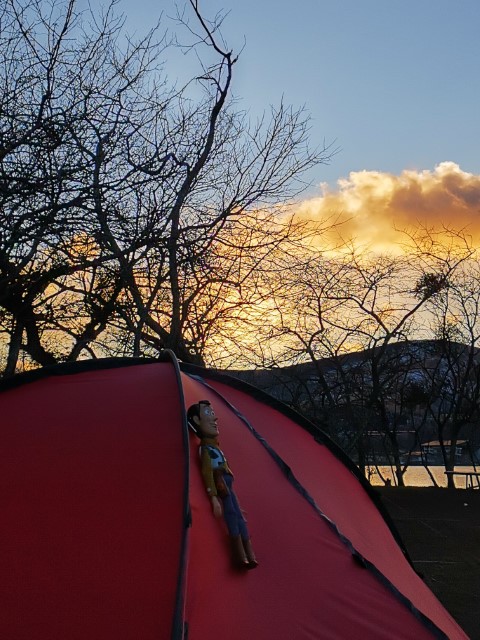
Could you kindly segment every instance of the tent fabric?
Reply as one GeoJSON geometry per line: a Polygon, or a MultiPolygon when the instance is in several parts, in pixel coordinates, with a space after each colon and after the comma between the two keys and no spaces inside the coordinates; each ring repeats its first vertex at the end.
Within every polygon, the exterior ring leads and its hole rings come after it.
{"type": "Polygon", "coordinates": [[[182,471],[186,454],[182,425],[182,405],[178,379],[172,366],[155,367],[143,365],[130,369],[97,370],[43,379],[3,392],[0,402],[2,421],[0,450],[2,482],[0,637],[10,640],[45,639],[159,638],[159,631],[173,628],[185,526],[186,475],[182,471]]]}
{"type": "Polygon", "coordinates": [[[371,490],[329,439],[292,411],[248,385],[218,373],[179,363],[168,352],[162,361],[105,360],[75,363],[17,376],[0,384],[2,494],[0,636],[11,639],[200,640],[219,634],[231,639],[384,639],[463,638],[467,636],[414,571],[391,524],[386,519],[371,490]],[[236,492],[244,509],[260,565],[255,571],[241,572],[232,569],[224,524],[213,517],[200,473],[197,437],[187,431],[185,408],[201,399],[210,399],[219,419],[222,446],[235,475],[236,492]]]}

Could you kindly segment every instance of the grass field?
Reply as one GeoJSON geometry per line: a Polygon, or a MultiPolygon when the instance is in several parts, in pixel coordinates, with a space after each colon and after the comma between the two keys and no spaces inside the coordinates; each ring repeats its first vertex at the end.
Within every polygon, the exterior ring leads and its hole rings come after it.
{"type": "Polygon", "coordinates": [[[472,640],[480,640],[480,490],[456,490],[416,487],[375,487],[403,540],[415,568],[435,594],[472,640]]]}

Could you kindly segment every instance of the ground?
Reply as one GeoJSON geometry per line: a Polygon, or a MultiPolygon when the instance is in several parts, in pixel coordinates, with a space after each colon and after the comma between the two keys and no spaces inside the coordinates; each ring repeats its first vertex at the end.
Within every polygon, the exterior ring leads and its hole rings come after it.
{"type": "Polygon", "coordinates": [[[375,487],[401,536],[415,568],[435,594],[472,640],[480,640],[480,490],[456,490],[416,487],[375,487]]]}

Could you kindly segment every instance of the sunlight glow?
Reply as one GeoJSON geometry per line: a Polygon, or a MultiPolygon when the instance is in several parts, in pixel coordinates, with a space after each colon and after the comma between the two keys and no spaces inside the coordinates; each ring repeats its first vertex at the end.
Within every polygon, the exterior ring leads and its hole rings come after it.
{"type": "Polygon", "coordinates": [[[399,254],[404,252],[402,230],[423,227],[434,230],[454,227],[470,235],[474,244],[480,244],[480,217],[478,213],[480,202],[480,176],[465,172],[455,163],[446,161],[437,165],[433,171],[404,170],[399,176],[373,171],[352,172],[347,178],[339,179],[337,191],[330,191],[326,184],[321,185],[322,196],[302,201],[298,207],[298,214],[302,219],[317,222],[328,217],[338,216],[343,223],[334,231],[340,241],[353,241],[357,247],[368,246],[373,252],[399,254]]]}

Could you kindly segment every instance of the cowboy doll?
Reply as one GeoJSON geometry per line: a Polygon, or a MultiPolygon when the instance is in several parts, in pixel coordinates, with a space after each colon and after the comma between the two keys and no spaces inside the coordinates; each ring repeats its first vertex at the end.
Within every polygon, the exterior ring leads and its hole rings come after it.
{"type": "Polygon", "coordinates": [[[245,569],[255,569],[258,564],[252,546],[246,523],[236,496],[233,490],[233,474],[223,453],[219,446],[218,435],[217,417],[209,401],[203,400],[188,408],[187,416],[190,424],[200,440],[200,450],[201,470],[206,489],[210,499],[214,516],[218,519],[223,515],[230,537],[234,561],[237,567],[245,569]]]}

